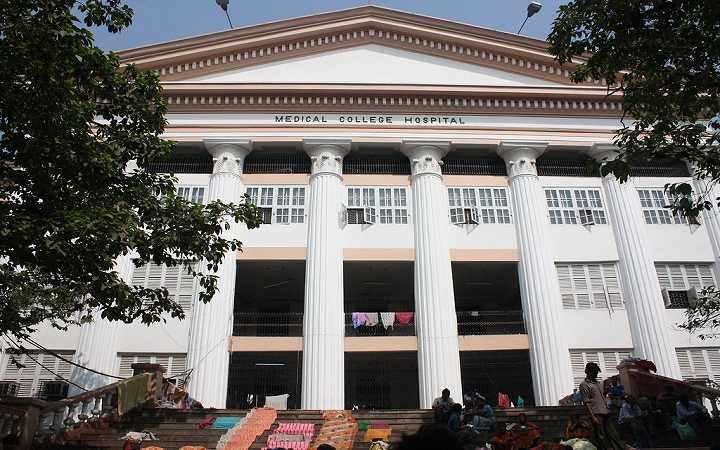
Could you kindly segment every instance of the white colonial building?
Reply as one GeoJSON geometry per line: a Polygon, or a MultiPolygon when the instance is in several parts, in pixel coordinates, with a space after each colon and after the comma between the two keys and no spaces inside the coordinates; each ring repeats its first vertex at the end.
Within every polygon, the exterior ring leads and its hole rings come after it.
{"type": "MultiPolygon", "coordinates": [[[[166,286],[188,312],[188,318],[150,326],[99,322],[66,332],[43,328],[34,339],[45,347],[101,372],[127,377],[132,362],[159,362],[174,376],[190,369],[189,392],[209,407],[244,407],[262,402],[264,395],[289,393],[291,407],[312,409],[361,408],[426,408],[445,386],[457,397],[474,388],[492,397],[501,391],[539,405],[552,405],[578,385],[586,361],[598,361],[607,377],[622,358],[633,355],[654,360],[660,373],[673,377],[720,379],[720,340],[700,340],[677,327],[696,290],[717,283],[720,252],[720,223],[715,211],[703,215],[699,224],[689,224],[666,209],[665,184],[689,179],[689,169],[680,161],[658,161],[634,167],[628,183],[597,175],[586,162],[614,158],[613,136],[622,114],[622,97],[597,84],[575,85],[547,51],[546,42],[472,26],[370,6],[210,34],[121,52],[123,61],[159,73],[169,105],[167,139],[179,142],[174,158],[145,169],[177,173],[179,193],[194,202],[240,201],[245,193],[263,210],[265,223],[257,230],[234,227],[230,233],[243,241],[243,251],[228,254],[220,269],[220,292],[210,304],[196,303],[194,280],[176,269],[150,265],[138,269],[126,258],[117,267],[130,283],[151,287],[166,286]]],[[[19,382],[21,395],[38,395],[53,375],[23,355],[20,370],[4,355],[0,378],[19,382]]],[[[72,370],[66,363],[40,351],[38,361],[90,388],[108,382],[106,378],[72,370]]]]}

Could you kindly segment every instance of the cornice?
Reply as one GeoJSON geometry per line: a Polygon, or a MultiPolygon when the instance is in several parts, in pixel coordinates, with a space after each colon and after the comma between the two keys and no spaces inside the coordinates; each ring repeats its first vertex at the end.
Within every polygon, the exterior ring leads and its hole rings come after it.
{"type": "Polygon", "coordinates": [[[272,112],[327,112],[412,113],[431,114],[435,113],[472,114],[504,114],[618,117],[622,115],[622,94],[608,95],[604,88],[592,87],[544,88],[474,86],[354,85],[234,84],[221,85],[217,84],[164,83],[164,92],[170,112],[272,112]]]}
{"type": "Polygon", "coordinates": [[[416,21],[400,20],[382,15],[367,15],[362,17],[349,17],[345,20],[321,22],[304,18],[306,25],[292,27],[263,33],[259,31],[231,32],[231,38],[201,40],[194,45],[166,44],[121,53],[123,63],[135,63],[140,69],[156,71],[164,81],[182,80],[257,65],[367,44],[376,44],[506,71],[571,86],[569,71],[575,66],[571,64],[561,67],[538,41],[533,43],[508,37],[503,33],[475,28],[469,32],[464,29],[470,26],[451,26],[452,22],[442,21],[442,28],[436,23],[434,29],[416,21]]]}

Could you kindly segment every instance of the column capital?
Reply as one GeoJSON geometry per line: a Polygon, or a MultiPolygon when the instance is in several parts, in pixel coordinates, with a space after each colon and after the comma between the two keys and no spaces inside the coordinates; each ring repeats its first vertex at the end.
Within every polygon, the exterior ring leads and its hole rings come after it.
{"type": "Polygon", "coordinates": [[[244,158],[252,151],[252,141],[243,139],[208,139],[203,141],[206,148],[213,157],[214,164],[213,169],[213,174],[225,173],[241,176],[243,169],[244,158]]]}
{"type": "Polygon", "coordinates": [[[442,163],[441,159],[450,151],[450,141],[416,140],[403,140],[401,146],[401,151],[410,159],[411,167],[411,172],[413,176],[427,174],[431,174],[441,176],[442,174],[441,167],[442,163]]]}
{"type": "Polygon", "coordinates": [[[600,162],[606,162],[611,161],[617,158],[620,150],[618,146],[610,143],[595,143],[585,152],[589,157],[594,159],[600,162]]]}
{"type": "Polygon", "coordinates": [[[502,141],[497,148],[496,152],[506,163],[508,175],[511,178],[522,175],[537,175],[536,159],[544,153],[548,145],[547,142],[506,141],[505,141],[502,141]]]}
{"type": "Polygon", "coordinates": [[[344,157],[351,149],[351,139],[321,138],[303,139],[303,147],[305,151],[311,158],[312,175],[327,173],[339,176],[342,176],[342,161],[344,157]]]}

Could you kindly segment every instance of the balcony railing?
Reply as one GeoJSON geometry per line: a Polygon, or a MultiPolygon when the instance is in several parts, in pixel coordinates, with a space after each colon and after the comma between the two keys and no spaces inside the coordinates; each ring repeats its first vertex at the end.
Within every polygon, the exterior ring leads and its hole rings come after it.
{"type": "Polygon", "coordinates": [[[352,313],[347,313],[345,316],[345,336],[351,337],[358,336],[362,337],[371,336],[414,336],[415,334],[414,318],[407,324],[401,324],[396,320],[391,327],[385,327],[379,317],[378,320],[378,324],[371,326],[353,324],[352,313]]]}
{"type": "Polygon", "coordinates": [[[254,336],[277,337],[295,337],[302,336],[303,322],[303,313],[280,313],[236,312],[234,315],[234,323],[233,336],[254,336]]]}
{"type": "Polygon", "coordinates": [[[152,162],[147,165],[146,169],[151,172],[158,173],[173,173],[177,174],[188,173],[192,173],[205,174],[212,173],[213,167],[213,161],[209,158],[175,158],[170,160],[152,162]]]}
{"type": "Polygon", "coordinates": [[[518,334],[526,334],[524,323],[521,311],[457,311],[458,335],[495,335],[518,334]]]}

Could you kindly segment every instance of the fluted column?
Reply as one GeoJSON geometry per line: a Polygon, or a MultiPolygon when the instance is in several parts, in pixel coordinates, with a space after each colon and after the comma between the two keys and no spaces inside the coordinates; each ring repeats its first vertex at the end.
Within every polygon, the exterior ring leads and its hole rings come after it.
{"type": "Polygon", "coordinates": [[[415,306],[415,326],[417,334],[420,408],[427,409],[431,407],[433,399],[439,396],[444,388],[448,388],[455,399],[462,399],[462,389],[457,324],[452,273],[449,250],[448,233],[448,210],[446,189],[442,180],[441,159],[449,150],[449,142],[418,142],[404,141],[403,152],[410,158],[412,174],[412,200],[415,253],[414,276],[415,306]]]}
{"type": "MultiPolygon", "coordinates": [[[[187,359],[188,367],[192,369],[189,387],[190,395],[207,407],[224,408],[226,403],[229,369],[229,339],[232,333],[236,275],[236,257],[234,251],[228,251],[220,265],[216,274],[219,278],[216,294],[209,303],[194,302],[187,359]]],[[[245,157],[252,149],[249,141],[223,141],[205,141],[206,147],[213,157],[214,166],[209,185],[209,201],[220,200],[227,203],[240,201],[244,192],[241,176],[245,157]]],[[[225,237],[236,238],[238,228],[234,223],[225,237]]]]}
{"type": "MultiPolygon", "coordinates": [[[[612,173],[603,177],[602,182],[611,223],[618,251],[621,282],[634,349],[634,355],[651,360],[656,364],[659,374],[678,379],[681,375],[674,348],[668,334],[668,325],[660,286],[654,264],[654,259],[650,249],[637,190],[631,181],[620,183],[612,173]]],[[[590,156],[600,161],[607,161],[617,157],[617,147],[604,144],[595,144],[589,152],[590,156]]]]}
{"type": "MultiPolygon", "coordinates": [[[[101,373],[114,375],[117,356],[117,347],[121,324],[120,322],[103,319],[100,314],[96,312],[92,322],[82,325],[79,336],[78,346],[73,357],[73,362],[101,373]]],[[[72,368],[70,380],[88,390],[92,390],[107,385],[117,380],[76,366],[72,368]]],[[[117,257],[115,269],[119,277],[127,283],[130,283],[134,266],[130,254],[117,257]]],[[[69,389],[69,395],[78,395],[85,391],[71,385],[69,389]]]]}
{"type": "Polygon", "coordinates": [[[304,148],[311,158],[312,168],[309,190],[308,228],[303,329],[302,409],[344,409],[344,300],[343,277],[343,250],[341,230],[341,207],[345,197],[342,175],[342,159],[350,148],[350,141],[316,139],[304,141],[304,148]]]}
{"type": "MultiPolygon", "coordinates": [[[[715,262],[714,267],[716,280],[720,280],[720,211],[717,198],[720,196],[716,188],[704,179],[700,179],[694,178],[692,182],[693,190],[695,194],[703,196],[713,204],[711,210],[703,210],[701,216],[701,225],[706,228],[711,245],[715,262]]],[[[693,164],[687,164],[691,173],[695,177],[695,168],[693,164]]]]}
{"type": "Polygon", "coordinates": [[[538,406],[555,406],[560,399],[572,391],[572,379],[568,345],[564,335],[561,319],[562,308],[560,289],[553,254],[549,244],[548,221],[545,197],[536,169],[536,160],[545,150],[547,143],[501,142],[497,152],[506,162],[511,198],[520,256],[518,265],[523,313],[529,340],[529,352],[535,401],[538,406]]]}

